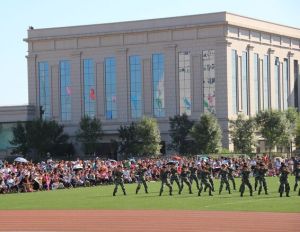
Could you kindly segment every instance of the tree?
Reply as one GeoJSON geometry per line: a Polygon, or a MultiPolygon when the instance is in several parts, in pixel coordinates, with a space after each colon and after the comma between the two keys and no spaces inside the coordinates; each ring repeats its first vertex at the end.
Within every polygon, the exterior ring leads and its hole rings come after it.
{"type": "Polygon", "coordinates": [[[144,117],[138,122],[137,127],[137,133],[139,138],[139,142],[140,154],[144,155],[159,155],[161,147],[160,143],[161,143],[160,131],[156,120],[152,118],[146,117],[144,117]]]}
{"type": "Polygon", "coordinates": [[[102,138],[103,134],[102,128],[102,124],[100,120],[96,118],[90,118],[89,116],[85,116],[83,117],[82,117],[80,122],[79,124],[80,128],[79,129],[76,133],[76,140],[82,143],[84,147],[84,150],[86,154],[90,154],[96,152],[97,146],[102,138]]]}
{"type": "Polygon", "coordinates": [[[175,150],[181,154],[185,154],[190,153],[191,149],[190,148],[190,144],[187,138],[191,129],[193,125],[193,121],[189,120],[187,115],[185,113],[181,115],[177,115],[169,118],[170,130],[170,136],[172,140],[171,145],[170,143],[170,148],[175,150]]]}
{"type": "Polygon", "coordinates": [[[289,146],[291,139],[293,136],[292,129],[295,122],[293,111],[294,110],[290,110],[283,112],[276,110],[270,110],[266,111],[262,111],[257,114],[256,119],[257,124],[259,127],[259,131],[266,141],[266,145],[268,146],[270,151],[277,145],[285,146],[289,146]]]}
{"type": "Polygon", "coordinates": [[[234,150],[238,152],[245,153],[251,153],[252,151],[252,147],[255,145],[256,141],[255,136],[255,132],[256,128],[255,119],[251,118],[246,119],[243,114],[239,114],[236,120],[230,120],[230,131],[229,131],[231,139],[234,145],[234,150]]]}
{"type": "Polygon", "coordinates": [[[214,153],[218,151],[218,150],[221,146],[222,132],[219,124],[216,117],[210,113],[206,113],[201,116],[200,121],[194,124],[191,130],[191,135],[194,139],[197,152],[202,153],[208,154],[209,153],[214,153]]]}
{"type": "Polygon", "coordinates": [[[120,140],[121,140],[119,144],[120,148],[120,152],[124,154],[127,157],[132,156],[136,156],[159,155],[161,147],[160,142],[161,142],[160,133],[156,120],[148,117],[144,117],[137,123],[133,122],[128,126],[120,126],[119,131],[119,136],[120,140]]]}
{"type": "Polygon", "coordinates": [[[17,127],[13,127],[13,139],[9,142],[16,147],[13,152],[20,152],[24,155],[28,153],[35,154],[40,156],[44,155],[49,152],[51,153],[55,153],[59,151],[64,151],[70,144],[67,143],[69,136],[62,131],[64,131],[64,127],[53,120],[47,121],[49,120],[36,119],[38,120],[29,121],[24,123],[18,122],[16,126],[17,127]]]}
{"type": "Polygon", "coordinates": [[[295,140],[296,148],[299,149],[300,149],[300,117],[298,116],[296,121],[295,132],[295,140]]]}
{"type": "Polygon", "coordinates": [[[133,122],[128,126],[124,125],[124,126],[121,125],[118,131],[119,137],[121,141],[120,140],[119,146],[120,152],[125,155],[125,158],[127,158],[131,156],[137,156],[139,153],[139,147],[137,142],[139,141],[137,130],[137,124],[134,122],[133,122]]]}
{"type": "Polygon", "coordinates": [[[19,153],[23,155],[23,156],[27,154],[29,149],[26,135],[27,135],[24,123],[18,122],[17,122],[16,126],[12,128],[13,134],[13,138],[10,142],[11,145],[15,146],[14,150],[13,148],[13,153],[19,153]]]}

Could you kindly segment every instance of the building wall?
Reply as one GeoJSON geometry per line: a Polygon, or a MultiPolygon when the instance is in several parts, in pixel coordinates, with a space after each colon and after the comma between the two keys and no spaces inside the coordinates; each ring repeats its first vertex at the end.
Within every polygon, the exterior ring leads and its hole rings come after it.
{"type": "MultiPolygon", "coordinates": [[[[107,141],[115,135],[120,125],[133,121],[130,112],[130,87],[129,57],[133,55],[139,55],[141,59],[142,87],[142,111],[144,115],[153,116],[152,85],[152,53],[163,53],[165,58],[165,94],[166,116],[158,119],[163,139],[169,141],[168,133],[169,127],[168,118],[179,113],[179,95],[178,52],[191,52],[191,92],[192,106],[191,119],[197,120],[204,111],[203,99],[204,89],[203,51],[214,50],[215,54],[215,112],[223,129],[223,147],[231,147],[228,132],[228,119],[236,117],[232,110],[231,55],[232,49],[237,50],[238,60],[238,107],[241,111],[241,57],[243,51],[248,51],[250,59],[248,63],[249,115],[255,115],[253,100],[254,89],[253,84],[253,53],[258,53],[260,57],[269,52],[270,57],[270,63],[274,63],[274,57],[278,56],[282,64],[284,58],[290,57],[291,61],[295,59],[300,62],[300,30],[223,12],[218,13],[161,19],[61,28],[39,29],[29,30],[27,40],[29,49],[28,62],[29,104],[39,106],[39,93],[38,62],[47,61],[49,65],[49,74],[51,78],[51,98],[52,118],[61,121],[60,102],[60,81],[59,64],[60,60],[69,60],[71,65],[72,113],[71,120],[64,122],[67,132],[74,134],[78,126],[79,119],[84,115],[83,88],[83,59],[93,59],[95,63],[94,70],[96,81],[96,116],[102,120],[107,141]],[[106,120],[105,115],[104,62],[106,57],[116,57],[117,94],[118,119],[106,120]]],[[[290,93],[292,96],[294,78],[292,65],[290,65],[290,93]]],[[[273,72],[271,67],[270,71],[271,107],[274,89],[272,84],[273,72]]],[[[290,106],[294,106],[293,97],[291,97],[290,106]]]]}

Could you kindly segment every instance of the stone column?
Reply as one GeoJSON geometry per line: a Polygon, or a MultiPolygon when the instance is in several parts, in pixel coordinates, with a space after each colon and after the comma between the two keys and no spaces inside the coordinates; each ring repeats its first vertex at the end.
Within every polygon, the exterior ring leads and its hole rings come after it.
{"type": "Polygon", "coordinates": [[[191,76],[192,104],[192,110],[191,117],[196,120],[199,120],[200,116],[200,115],[203,111],[203,75],[202,60],[200,55],[191,55],[191,76]]]}
{"type": "Polygon", "coordinates": [[[177,103],[176,86],[176,81],[177,77],[176,73],[176,46],[178,46],[174,44],[170,44],[164,47],[165,55],[165,59],[164,86],[165,108],[165,114],[166,118],[171,117],[179,113],[179,104],[177,103]]]}
{"type": "Polygon", "coordinates": [[[31,56],[26,56],[27,60],[28,76],[28,101],[29,105],[32,105],[36,107],[35,112],[36,117],[39,117],[39,85],[37,69],[37,55],[29,55],[31,56]]]}
{"type": "Polygon", "coordinates": [[[294,84],[295,80],[294,73],[294,64],[293,59],[294,53],[290,52],[288,52],[288,55],[287,55],[289,63],[289,68],[288,66],[289,74],[289,93],[288,91],[289,98],[288,96],[289,107],[294,107],[295,105],[295,101],[294,84]]]}
{"type": "Polygon", "coordinates": [[[83,97],[83,83],[82,62],[82,52],[75,52],[71,54],[71,98],[72,103],[71,107],[72,111],[72,122],[77,123],[80,121],[84,113],[84,109],[83,102],[84,102],[83,97]]]}
{"type": "Polygon", "coordinates": [[[106,119],[105,118],[105,98],[104,83],[105,85],[104,76],[104,65],[103,61],[99,63],[96,63],[96,83],[97,103],[97,118],[99,118],[102,120],[106,119]]]}
{"type": "Polygon", "coordinates": [[[275,94],[274,89],[275,89],[274,76],[275,75],[274,71],[274,65],[275,61],[274,50],[270,48],[268,49],[269,61],[268,67],[269,71],[269,95],[270,103],[269,101],[270,109],[274,109],[274,105],[275,100],[274,98],[275,94]]]}
{"type": "Polygon", "coordinates": [[[127,49],[128,48],[121,48],[116,51],[116,66],[117,98],[117,118],[118,118],[120,122],[127,122],[129,117],[130,110],[129,109],[130,106],[129,101],[129,90],[128,85],[129,87],[129,81],[127,77],[128,76],[127,49]]]}
{"type": "Polygon", "coordinates": [[[253,49],[254,47],[249,44],[248,43],[247,49],[248,55],[247,59],[248,65],[248,100],[249,116],[254,115],[256,114],[255,103],[255,92],[254,94],[255,88],[253,79],[254,75],[254,64],[253,59],[254,61],[253,54],[253,49]]]}
{"type": "Polygon", "coordinates": [[[144,59],[143,59],[142,63],[143,89],[143,114],[150,117],[153,115],[152,108],[153,108],[152,103],[153,96],[152,93],[153,89],[152,84],[152,77],[151,60],[148,58],[144,59]]]}
{"type": "Polygon", "coordinates": [[[61,121],[61,114],[60,89],[60,84],[59,69],[59,65],[55,64],[54,64],[50,66],[51,68],[51,98],[52,118],[57,121],[61,121]]]}

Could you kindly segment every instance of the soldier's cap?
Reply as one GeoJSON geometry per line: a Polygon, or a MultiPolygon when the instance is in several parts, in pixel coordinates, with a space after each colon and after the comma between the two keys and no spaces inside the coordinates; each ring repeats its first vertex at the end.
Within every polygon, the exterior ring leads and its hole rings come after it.
{"type": "Polygon", "coordinates": [[[122,165],[119,165],[116,167],[121,168],[122,168],[122,165]]]}
{"type": "Polygon", "coordinates": [[[182,168],[186,168],[186,165],[182,165],[182,168]]]}

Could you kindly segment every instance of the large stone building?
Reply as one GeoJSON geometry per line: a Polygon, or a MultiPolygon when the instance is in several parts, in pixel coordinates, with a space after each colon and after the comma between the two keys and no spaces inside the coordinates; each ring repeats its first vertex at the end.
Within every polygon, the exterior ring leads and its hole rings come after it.
{"type": "MultiPolygon", "coordinates": [[[[290,106],[299,107],[298,85],[300,54],[300,29],[223,12],[215,13],[158,19],[80,26],[28,30],[28,36],[25,40],[28,44],[28,70],[29,104],[39,109],[42,105],[44,113],[42,117],[56,120],[64,124],[67,131],[72,135],[78,128],[78,123],[83,115],[101,118],[105,134],[104,141],[109,142],[111,138],[116,138],[118,126],[137,120],[143,115],[157,118],[164,142],[170,141],[168,118],[177,114],[187,113],[193,121],[198,119],[203,112],[211,112],[215,114],[223,129],[223,147],[231,147],[228,131],[228,120],[241,112],[247,115],[255,115],[257,111],[268,109],[285,109],[290,106]]],[[[36,118],[41,113],[36,109],[36,118]]]]}

